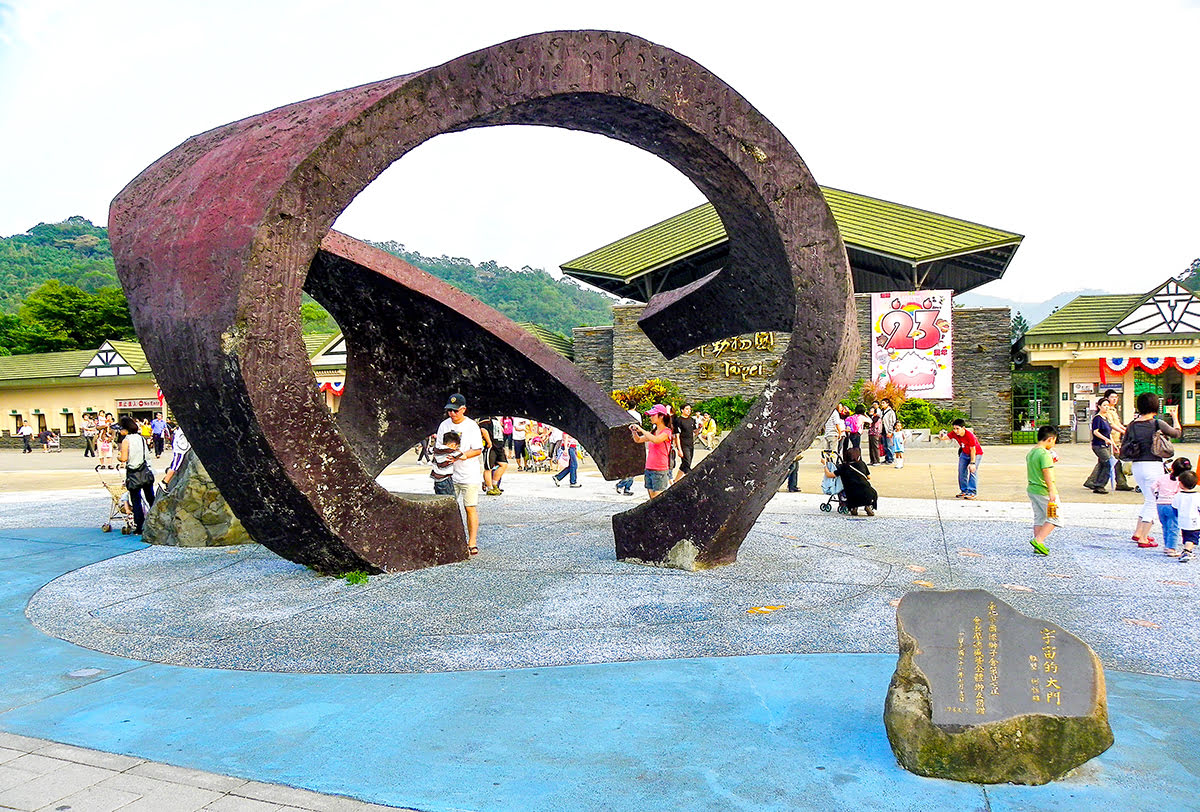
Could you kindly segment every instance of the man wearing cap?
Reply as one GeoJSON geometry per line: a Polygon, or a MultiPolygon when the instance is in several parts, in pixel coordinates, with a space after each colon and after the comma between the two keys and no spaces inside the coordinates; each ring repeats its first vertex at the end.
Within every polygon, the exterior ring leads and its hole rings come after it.
{"type": "Polygon", "coordinates": [[[468,537],[468,548],[471,555],[478,554],[477,539],[479,523],[477,509],[482,471],[479,459],[484,449],[482,434],[478,424],[466,417],[466,400],[462,394],[456,393],[450,396],[445,406],[447,417],[437,429],[436,436],[440,438],[449,430],[460,434],[459,457],[453,464],[452,480],[454,484],[455,495],[461,502],[465,511],[468,537]]]}

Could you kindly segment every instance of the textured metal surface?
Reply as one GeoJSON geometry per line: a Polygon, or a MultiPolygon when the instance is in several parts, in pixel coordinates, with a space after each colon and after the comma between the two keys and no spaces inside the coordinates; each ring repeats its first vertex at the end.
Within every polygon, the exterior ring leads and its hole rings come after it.
{"type": "Polygon", "coordinates": [[[337,232],[329,232],[311,266],[304,289],[329,310],[344,329],[347,345],[347,387],[339,405],[338,424],[359,459],[373,476],[430,432],[445,417],[442,407],[449,391],[464,392],[474,415],[516,414],[531,417],[565,429],[580,441],[609,480],[633,474],[643,469],[643,452],[630,440],[628,414],[571,363],[507,317],[395,256],[337,232]]]}
{"type": "MultiPolygon", "coordinates": [[[[356,568],[406,569],[465,558],[465,539],[449,500],[404,501],[388,495],[368,476],[388,449],[403,441],[425,411],[407,412],[397,430],[383,413],[344,434],[317,398],[300,334],[299,295],[312,266],[352,274],[398,306],[406,294],[349,264],[317,254],[337,215],[390,164],[434,135],[482,126],[539,124],[600,133],[650,151],[682,171],[712,201],[730,236],[730,266],[696,284],[652,300],[641,324],[656,346],[672,357],[701,343],[755,330],[797,330],[801,333],[741,429],[689,477],[657,500],[615,519],[618,557],[662,562],[683,548],[696,566],[728,563],[798,449],[813,437],[823,416],[850,381],[857,344],[847,260],[827,205],[802,161],[780,133],[731,88],[687,57],[627,34],[586,31],[537,34],[496,45],[429,69],[289,105],[192,137],[141,174],[112,203],[109,235],[136,326],[164,392],[219,487],[253,536],[283,556],[331,573],[356,568]]],[[[394,346],[382,333],[421,329],[412,323],[369,326],[362,314],[342,322],[355,341],[394,346]]],[[[403,374],[379,368],[374,376],[360,364],[365,396],[350,407],[357,419],[381,405],[364,400],[403,374]]],[[[488,379],[482,358],[474,370],[442,363],[428,359],[453,384],[488,379]]],[[[346,309],[330,286],[313,280],[332,307],[346,309]]],[[[410,392],[389,391],[385,402],[415,399],[410,392]]],[[[452,334],[441,336],[439,350],[463,341],[452,334]]],[[[487,320],[456,309],[447,319],[487,320]]],[[[590,429],[563,425],[582,435],[590,429]]]]}

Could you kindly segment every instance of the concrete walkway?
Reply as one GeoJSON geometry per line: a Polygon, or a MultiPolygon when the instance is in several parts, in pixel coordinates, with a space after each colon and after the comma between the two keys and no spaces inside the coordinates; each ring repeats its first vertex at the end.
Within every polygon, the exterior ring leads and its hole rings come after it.
{"type": "Polygon", "coordinates": [[[396,809],[334,796],[320,795],[295,788],[252,781],[61,744],[55,742],[0,732],[0,809],[57,812],[180,812],[196,810],[211,812],[372,812],[396,809]]]}

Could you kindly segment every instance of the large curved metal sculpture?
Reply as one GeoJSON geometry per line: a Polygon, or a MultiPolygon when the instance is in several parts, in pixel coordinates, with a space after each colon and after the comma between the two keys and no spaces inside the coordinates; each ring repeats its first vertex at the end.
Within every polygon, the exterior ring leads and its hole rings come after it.
{"type": "Polygon", "coordinates": [[[328,230],[354,197],[394,161],[436,134],[504,124],[539,124],[604,134],[654,153],[682,171],[714,203],[730,237],[730,266],[688,287],[652,299],[640,324],[668,358],[705,342],[760,329],[799,332],[744,425],[688,477],[658,498],[614,519],[618,558],[691,567],[729,563],[799,448],[807,444],[851,376],[858,346],[848,264],[832,218],[815,181],[785,138],[742,97],[694,61],[631,35],[598,30],[531,35],[474,52],[437,67],[293,104],[195,136],[142,172],[112,203],[109,234],[138,332],[164,392],[221,490],[254,537],[285,557],[331,573],[355,568],[404,569],[466,558],[465,540],[450,500],[397,498],[377,487],[370,477],[397,450],[418,440],[440,414],[435,402],[449,390],[462,390],[485,411],[521,414],[553,422],[580,436],[615,477],[639,466],[622,431],[623,411],[572,372],[549,364],[554,396],[534,401],[526,392],[487,392],[478,352],[490,352],[522,375],[547,360],[498,315],[465,296],[448,303],[391,260],[328,230]],[[299,295],[305,282],[344,324],[352,354],[347,371],[351,395],[340,428],[317,398],[300,334],[299,295]],[[397,312],[454,325],[456,340],[423,344],[408,333],[424,327],[396,322],[397,312]],[[370,312],[360,311],[364,296],[345,297],[339,288],[350,283],[371,291],[370,312]],[[417,370],[400,368],[416,351],[427,363],[417,370]]]}

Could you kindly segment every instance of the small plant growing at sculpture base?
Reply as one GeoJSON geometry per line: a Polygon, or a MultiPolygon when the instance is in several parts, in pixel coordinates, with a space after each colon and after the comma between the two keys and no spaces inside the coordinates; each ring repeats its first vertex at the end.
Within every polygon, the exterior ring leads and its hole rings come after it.
{"type": "Polygon", "coordinates": [[[342,577],[347,583],[354,585],[364,585],[368,583],[369,579],[369,575],[367,572],[360,570],[356,570],[345,573],[342,577]]]}

